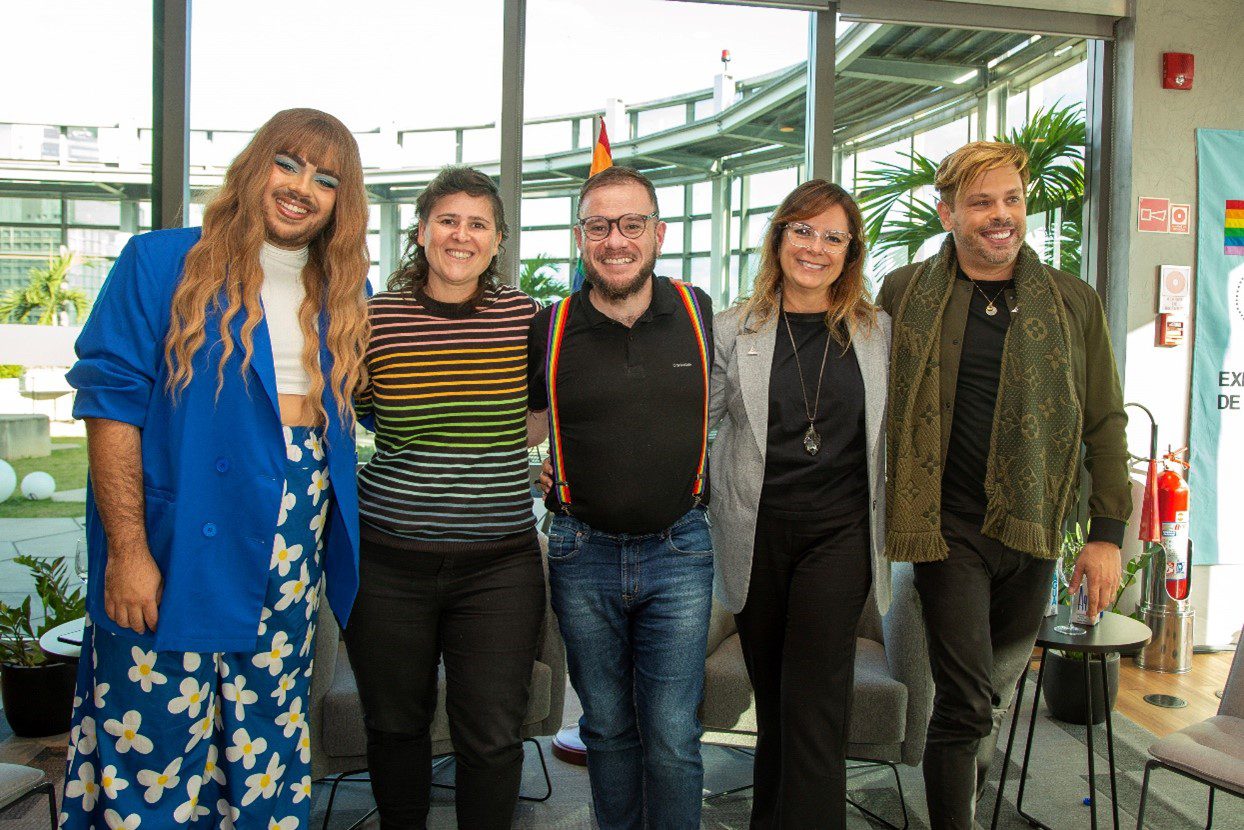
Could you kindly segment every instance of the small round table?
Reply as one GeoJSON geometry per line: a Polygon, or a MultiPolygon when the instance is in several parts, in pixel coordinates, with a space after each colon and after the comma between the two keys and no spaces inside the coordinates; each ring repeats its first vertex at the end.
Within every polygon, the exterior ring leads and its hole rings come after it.
{"type": "Polygon", "coordinates": [[[48,658],[63,662],[76,663],[79,659],[85,623],[85,618],[80,618],[55,627],[44,633],[39,639],[39,647],[48,658]]]}
{"type": "MultiPolygon", "coordinates": [[[[1023,811],[1023,798],[1041,693],[1041,684],[1045,666],[1045,654],[1052,648],[1082,654],[1084,661],[1087,757],[1091,828],[1096,830],[1097,824],[1093,738],[1092,695],[1090,661],[1095,657],[1100,661],[1102,674],[1102,691],[1105,714],[1113,820],[1115,830],[1119,827],[1115,765],[1113,750],[1113,734],[1108,685],[1106,681],[1106,656],[1113,652],[1134,652],[1150,640],[1152,632],[1145,624],[1111,611],[1105,613],[1095,626],[1080,625],[1087,630],[1083,635],[1068,635],[1057,632],[1054,627],[1069,623],[1070,608],[1062,605],[1056,615],[1044,618],[1035,643],[1042,651],[1021,772],[1016,806],[1019,813],[1031,826],[1052,830],[1046,824],[1023,811]]],[[[1020,714],[1030,661],[1025,667],[1018,686],[1015,705],[992,818],[991,830],[997,826],[1016,729],[1020,714]]]]}

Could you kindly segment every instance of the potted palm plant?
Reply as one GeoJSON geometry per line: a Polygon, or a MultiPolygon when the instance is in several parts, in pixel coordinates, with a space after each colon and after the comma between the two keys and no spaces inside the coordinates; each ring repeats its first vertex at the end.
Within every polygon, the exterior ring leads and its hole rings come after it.
{"type": "Polygon", "coordinates": [[[45,616],[36,628],[32,622],[32,597],[28,596],[17,606],[0,602],[0,693],[6,718],[15,735],[23,737],[40,737],[69,731],[76,670],[76,664],[49,661],[39,647],[38,638],[54,627],[82,617],[85,613],[85,600],[81,588],[71,588],[68,569],[64,559],[46,559],[23,555],[15,558],[14,562],[25,567],[34,575],[36,593],[44,606],[45,616]]]}
{"type": "MultiPolygon", "coordinates": [[[[1050,649],[1044,659],[1045,668],[1042,677],[1042,691],[1052,716],[1065,722],[1084,725],[1085,717],[1084,653],[1050,649]]],[[[1074,570],[1075,558],[1086,540],[1082,525],[1076,524],[1064,534],[1058,567],[1063,569],[1059,590],[1059,604],[1071,604],[1068,586],[1074,570]]],[[[1115,610],[1124,591],[1133,584],[1147,566],[1154,552],[1147,543],[1139,556],[1125,563],[1119,589],[1108,611],[1115,610]]],[[[1092,712],[1094,725],[1104,722],[1107,710],[1102,703],[1102,666],[1099,660],[1089,662],[1090,682],[1092,689],[1092,712]]],[[[1106,685],[1109,710],[1113,710],[1118,691],[1120,655],[1117,651],[1106,655],[1106,685]]]]}

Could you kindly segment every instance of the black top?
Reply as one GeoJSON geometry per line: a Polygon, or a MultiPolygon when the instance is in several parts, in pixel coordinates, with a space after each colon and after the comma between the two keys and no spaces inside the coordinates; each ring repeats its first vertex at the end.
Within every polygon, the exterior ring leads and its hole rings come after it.
{"type": "MultiPolygon", "coordinates": [[[[951,431],[943,477],[943,507],[963,516],[983,517],[986,512],[987,500],[984,488],[1004,343],[1011,318],[1011,304],[1015,298],[1013,280],[975,282],[964,333],[956,387],[951,431]],[[988,295],[994,301],[995,315],[987,315],[988,295]]],[[[957,279],[973,282],[959,269],[957,279]]]]}
{"type": "MultiPolygon", "coordinates": [[[[571,305],[563,339],[557,383],[565,478],[571,492],[571,514],[594,528],[611,533],[655,533],[669,527],[694,505],[692,489],[703,446],[704,396],[700,355],[688,314],[668,278],[655,277],[651,304],[631,329],[599,312],[589,301],[590,282],[568,299],[571,305]]],[[[530,409],[537,412],[548,408],[545,368],[551,307],[541,310],[532,320],[528,341],[530,409]]],[[[704,321],[709,355],[712,351],[712,306],[706,293],[697,288],[695,292],[704,321]]],[[[559,510],[555,488],[545,500],[550,510],[559,510]]],[[[707,482],[700,503],[708,504],[707,482]]]]}
{"type": "Polygon", "coordinates": [[[790,324],[789,334],[784,320],[779,315],[769,389],[769,408],[765,475],[760,501],[761,511],[793,516],[811,514],[824,518],[867,510],[868,493],[864,409],[864,383],[853,347],[845,349],[830,338],[823,313],[783,313],[790,324]],[[803,440],[809,425],[807,411],[816,411],[815,427],[821,438],[821,448],[815,456],[806,453],[803,440]],[[821,382],[819,411],[815,404],[817,376],[824,355],[825,367],[821,382]],[[798,364],[792,349],[791,335],[798,348],[798,364]],[[800,382],[799,367],[803,374],[803,389],[800,382]]]}

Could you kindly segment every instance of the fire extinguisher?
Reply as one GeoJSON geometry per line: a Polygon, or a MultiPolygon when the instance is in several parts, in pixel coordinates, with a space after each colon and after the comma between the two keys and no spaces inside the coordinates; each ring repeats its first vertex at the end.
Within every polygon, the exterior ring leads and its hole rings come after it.
{"type": "Polygon", "coordinates": [[[1191,551],[1189,537],[1189,486],[1177,470],[1171,469],[1171,463],[1181,464],[1186,468],[1187,464],[1179,459],[1176,452],[1168,452],[1164,459],[1164,470],[1158,475],[1158,509],[1162,544],[1165,554],[1166,570],[1165,577],[1167,591],[1173,599],[1182,600],[1188,597],[1191,560],[1191,551]]]}

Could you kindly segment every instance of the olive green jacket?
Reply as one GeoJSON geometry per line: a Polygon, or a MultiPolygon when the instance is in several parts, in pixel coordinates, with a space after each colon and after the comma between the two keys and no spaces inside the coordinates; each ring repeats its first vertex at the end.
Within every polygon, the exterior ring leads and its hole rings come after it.
{"type": "MultiPolygon", "coordinates": [[[[1122,393],[1100,299],[1092,287],[1074,275],[1048,267],[1067,309],[1071,340],[1071,361],[1076,391],[1084,414],[1083,434],[1084,464],[1090,474],[1091,488],[1088,506],[1090,519],[1101,518],[1126,523],[1133,511],[1125,430],[1128,419],[1123,408],[1122,393]]],[[[946,463],[963,338],[973,289],[968,281],[956,280],[943,319],[940,353],[942,465],[946,463]]],[[[888,313],[894,316],[919,264],[911,264],[886,275],[876,302],[888,313]]],[[[1006,289],[1005,300],[1012,309],[1017,305],[1014,289],[1006,289]]]]}

